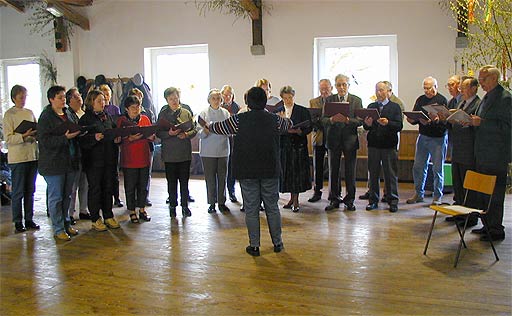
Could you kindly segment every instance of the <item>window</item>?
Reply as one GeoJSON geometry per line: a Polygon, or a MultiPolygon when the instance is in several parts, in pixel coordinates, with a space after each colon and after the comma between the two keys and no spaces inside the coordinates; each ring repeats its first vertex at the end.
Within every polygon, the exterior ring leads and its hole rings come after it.
{"type": "Polygon", "coordinates": [[[40,67],[36,59],[30,58],[23,58],[19,59],[10,59],[1,61],[2,93],[2,112],[4,113],[9,108],[13,106],[13,104],[10,98],[10,91],[14,85],[23,85],[27,90],[27,96],[25,108],[32,110],[36,118],[38,118],[45,104],[43,102],[42,88],[40,79],[40,67]],[[33,79],[37,77],[37,81],[33,79]]]}
{"type": "Polygon", "coordinates": [[[145,77],[153,92],[153,99],[158,113],[163,105],[167,104],[163,96],[165,89],[172,86],[180,89],[181,93],[181,102],[189,105],[195,114],[206,107],[207,103],[206,99],[210,88],[208,46],[207,44],[201,45],[175,46],[156,48],[145,48],[145,77]]]}
{"type": "MultiPolygon", "coordinates": [[[[338,74],[345,74],[351,78],[350,93],[359,96],[362,100],[363,106],[365,107],[374,100],[375,85],[378,81],[387,80],[393,84],[393,89],[397,94],[398,90],[398,73],[397,66],[398,62],[397,43],[396,35],[380,35],[378,36],[365,36],[321,38],[315,38],[314,43],[314,95],[318,95],[318,80],[325,78],[330,79],[334,87],[334,78],[338,74]]],[[[336,93],[335,87],[333,92],[336,93]]]]}

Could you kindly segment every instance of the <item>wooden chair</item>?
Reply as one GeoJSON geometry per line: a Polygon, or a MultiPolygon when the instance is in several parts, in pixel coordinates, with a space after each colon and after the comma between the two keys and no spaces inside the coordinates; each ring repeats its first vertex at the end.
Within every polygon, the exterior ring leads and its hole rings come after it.
{"type": "Polygon", "coordinates": [[[499,261],[499,259],[489,232],[486,220],[486,214],[490,207],[493,192],[495,187],[496,177],[475,172],[476,171],[467,171],[463,186],[466,191],[463,205],[432,205],[429,207],[435,211],[433,217],[428,237],[423,254],[426,255],[428,247],[438,212],[453,216],[464,218],[464,224],[462,228],[457,220],[455,223],[459,234],[460,240],[455,260],[454,267],[456,267],[459,259],[460,253],[462,247],[467,248],[466,244],[464,240],[464,236],[470,216],[476,216],[481,218],[486,233],[497,261],[499,261]],[[477,209],[466,206],[468,198],[469,191],[475,191],[487,195],[489,199],[486,209],[484,210],[477,209]]]}

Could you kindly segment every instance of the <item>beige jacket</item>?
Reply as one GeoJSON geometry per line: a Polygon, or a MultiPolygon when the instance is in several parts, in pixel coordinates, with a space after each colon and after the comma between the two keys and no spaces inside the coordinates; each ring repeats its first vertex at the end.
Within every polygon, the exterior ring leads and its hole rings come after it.
{"type": "MultiPolygon", "coordinates": [[[[321,124],[318,124],[318,126],[314,126],[317,128],[314,128],[312,134],[312,138],[311,136],[313,146],[319,146],[324,145],[323,142],[323,128],[321,124]]],[[[310,108],[318,108],[322,109],[323,107],[321,99],[321,96],[318,97],[310,100],[309,102],[310,104],[310,108]]]]}
{"type": "Polygon", "coordinates": [[[3,123],[4,133],[8,147],[8,163],[10,164],[34,161],[38,160],[38,152],[37,143],[34,137],[30,137],[27,141],[23,140],[22,134],[13,132],[23,120],[36,122],[36,119],[32,111],[28,109],[12,107],[5,112],[3,123]]]}

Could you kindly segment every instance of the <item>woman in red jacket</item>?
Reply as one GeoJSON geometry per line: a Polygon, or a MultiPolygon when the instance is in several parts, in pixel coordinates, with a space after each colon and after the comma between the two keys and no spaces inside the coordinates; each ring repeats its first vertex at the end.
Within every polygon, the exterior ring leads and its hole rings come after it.
{"type": "MultiPolygon", "coordinates": [[[[151,153],[149,144],[156,138],[154,134],[146,138],[141,132],[140,133],[124,137],[121,143],[121,167],[123,171],[125,192],[127,208],[130,213],[130,219],[132,223],[138,223],[139,220],[150,221],[151,218],[145,210],[147,195],[147,185],[149,177],[149,170],[151,153]],[[137,218],[136,208],[139,208],[139,215],[137,218]]],[[[128,96],[124,102],[125,113],[118,118],[117,123],[118,127],[132,126],[136,125],[140,127],[151,126],[150,119],[146,116],[141,114],[141,107],[140,100],[135,96],[128,96]]]]}

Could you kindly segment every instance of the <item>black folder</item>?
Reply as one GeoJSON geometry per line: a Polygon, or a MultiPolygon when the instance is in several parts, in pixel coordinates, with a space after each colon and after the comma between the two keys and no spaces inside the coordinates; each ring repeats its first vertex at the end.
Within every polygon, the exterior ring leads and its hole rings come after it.
{"type": "Polygon", "coordinates": [[[35,122],[24,120],[18,125],[14,131],[16,133],[24,134],[26,132],[30,129],[35,130],[37,129],[37,123],[35,122]]]}

